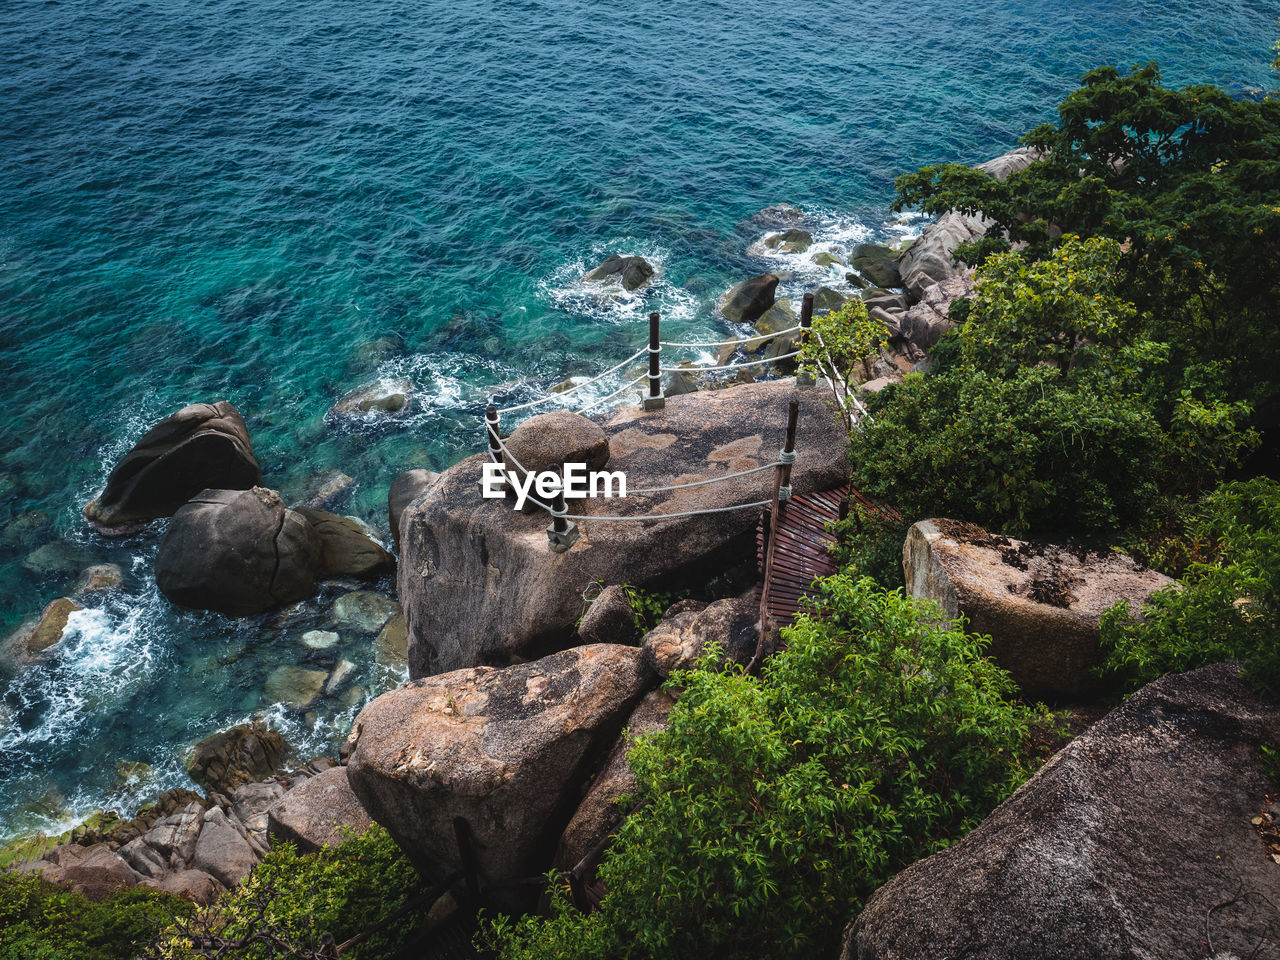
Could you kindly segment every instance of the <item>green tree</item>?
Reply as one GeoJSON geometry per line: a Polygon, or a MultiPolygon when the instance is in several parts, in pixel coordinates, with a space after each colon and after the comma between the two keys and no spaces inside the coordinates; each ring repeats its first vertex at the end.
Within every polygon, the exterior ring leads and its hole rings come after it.
{"type": "Polygon", "coordinates": [[[979,244],[960,248],[961,259],[976,265],[1016,243],[1025,245],[1026,259],[1045,259],[1066,235],[1111,238],[1124,248],[1117,269],[1119,296],[1138,305],[1146,317],[1147,338],[1170,345],[1174,362],[1164,369],[1170,380],[1164,394],[1177,397],[1188,367],[1215,363],[1223,400],[1263,400],[1277,394],[1276,352],[1280,339],[1280,100],[1245,101],[1209,85],[1175,90],[1161,86],[1158,68],[1149,64],[1124,75],[1109,67],[1092,70],[1058,107],[1058,122],[1037,127],[1022,142],[1040,151],[1040,159],[1002,181],[971,168],[953,164],[929,166],[899,179],[897,205],[937,213],[952,209],[983,213],[995,221],[979,244]]]}
{"type": "Polygon", "coordinates": [[[838,309],[813,318],[811,333],[802,348],[799,365],[807,373],[824,377],[831,386],[835,406],[847,430],[853,429],[854,416],[849,407],[854,387],[860,382],[871,378],[871,359],[888,338],[884,325],[869,317],[865,303],[855,296],[844,302],[838,309]]]}
{"type": "Polygon", "coordinates": [[[826,581],[813,610],[785,632],[788,647],[766,663],[761,678],[711,669],[719,654],[712,650],[701,669],[672,677],[682,691],[666,730],[639,741],[629,757],[640,785],[633,806],[599,872],[608,893],[597,913],[581,915],[560,894],[551,919],[499,920],[489,936],[504,958],[582,958],[807,957],[835,955],[841,929],[868,895],[905,865],[960,838],[1030,773],[1023,746],[1037,713],[1009,701],[1015,691],[1006,674],[982,657],[986,641],[943,621],[937,607],[878,589],[872,580],[839,575],[826,581]]]}

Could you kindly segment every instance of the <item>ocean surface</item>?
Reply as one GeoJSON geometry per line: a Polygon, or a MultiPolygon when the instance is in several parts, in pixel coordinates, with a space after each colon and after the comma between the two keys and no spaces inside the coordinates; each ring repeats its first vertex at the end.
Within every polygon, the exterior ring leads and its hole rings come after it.
{"type": "Polygon", "coordinates": [[[843,282],[843,268],[818,267],[812,256],[866,239],[899,239],[919,226],[889,213],[894,177],[930,161],[978,162],[1009,149],[1095,65],[1159,61],[1170,83],[1210,82],[1251,97],[1276,84],[1269,66],[1278,2],[847,2],[513,0],[509,2],[8,0],[0,10],[0,636],[68,590],[88,563],[115,562],[127,573],[123,589],[88,600],[48,659],[0,684],[0,840],[23,830],[64,828],[103,803],[129,810],[162,788],[187,784],[181,757],[203,735],[257,715],[277,724],[306,756],[335,750],[360,704],[405,674],[375,659],[371,634],[341,626],[341,647],[317,653],[298,642],[302,631],[328,625],[332,600],[351,586],[329,583],[302,609],[241,621],[174,608],[157,593],[151,569],[162,525],[120,542],[93,536],[79,516],[117,459],[155,422],[188,402],[228,399],[245,415],[267,482],[294,502],[336,469],[356,480],[336,509],[364,518],[386,537],[385,496],[390,479],[409,467],[443,468],[479,448],[485,399],[528,400],[563,378],[604,370],[642,344],[648,310],[662,310],[669,332],[715,340],[731,331],[715,317],[714,302],[728,285],[768,267],[795,271],[787,290],[843,282]],[[330,669],[340,657],[357,667],[341,691],[301,713],[272,702],[263,681],[280,664],[330,669]],[[808,210],[818,242],[806,256],[758,256],[753,212],[782,201],[808,210]],[[613,252],[644,255],[660,269],[651,287],[620,300],[587,295],[577,277],[613,252]],[[342,421],[325,414],[347,390],[403,376],[414,386],[403,416],[342,421]]]}

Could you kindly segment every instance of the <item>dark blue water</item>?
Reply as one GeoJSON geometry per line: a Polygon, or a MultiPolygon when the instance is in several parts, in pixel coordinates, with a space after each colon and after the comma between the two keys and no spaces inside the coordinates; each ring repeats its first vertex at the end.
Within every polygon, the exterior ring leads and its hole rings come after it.
{"type": "MultiPolygon", "coordinates": [[[[746,251],[761,231],[742,224],[758,208],[785,200],[814,213],[821,250],[908,230],[885,222],[894,177],[927,161],[979,161],[1009,148],[1094,65],[1158,59],[1171,83],[1212,82],[1245,94],[1274,84],[1267,64],[1280,4],[1252,2],[819,2],[426,2],[352,0],[164,2],[7,2],[0,9],[0,626],[6,630],[65,591],[85,563],[114,559],[130,573],[123,592],[91,602],[51,661],[6,686],[0,710],[0,835],[72,818],[115,790],[115,760],[146,761],[155,771],[141,792],[183,782],[178,759],[185,745],[226,723],[267,711],[309,750],[330,748],[360,703],[398,675],[372,663],[368,636],[344,635],[343,655],[358,662],[358,693],[323,701],[306,717],[272,705],[261,680],[275,665],[299,661],[298,630],[326,623],[328,594],[292,624],[238,622],[175,610],[156,594],[149,574],[157,533],[114,544],[86,532],[77,512],[121,453],[154,421],[189,401],[231,399],[246,416],[268,483],[295,499],[323,469],[337,467],[358,481],[343,509],[381,525],[388,481],[407,467],[443,468],[477,447],[479,408],[492,390],[524,398],[567,376],[605,368],[640,343],[646,311],[660,308],[681,334],[720,334],[713,303],[727,285],[769,264],[746,251]],[[662,271],[651,290],[617,303],[584,297],[574,283],[583,270],[614,251],[647,255],[662,271]],[[404,418],[339,424],[324,416],[337,396],[370,380],[402,376],[416,389],[404,418]]],[[[840,282],[842,271],[818,268],[809,257],[790,263],[800,283],[840,282]]]]}

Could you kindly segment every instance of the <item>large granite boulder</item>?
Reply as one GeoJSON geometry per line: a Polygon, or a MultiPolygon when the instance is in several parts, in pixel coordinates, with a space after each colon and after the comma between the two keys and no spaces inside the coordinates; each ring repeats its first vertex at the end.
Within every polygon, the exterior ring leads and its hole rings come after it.
{"type": "Polygon", "coordinates": [[[433,471],[424,469],[413,469],[400,474],[392,481],[388,493],[388,521],[397,552],[400,545],[400,519],[405,509],[420,496],[439,478],[439,474],[433,471]]]}
{"type": "MultiPolygon", "coordinates": [[[[954,260],[954,252],[959,245],[981,239],[992,222],[980,214],[970,215],[949,211],[924,228],[920,237],[899,257],[898,268],[903,287],[913,299],[921,300],[926,289],[936,283],[953,277],[971,275],[971,268],[954,260]]],[[[1020,148],[975,167],[1000,180],[1025,167],[1038,158],[1038,154],[1028,148],[1020,148]]]]}
{"type": "Polygon", "coordinates": [[[955,276],[930,285],[923,292],[919,301],[897,317],[897,326],[900,334],[922,349],[927,350],[933,347],[945,332],[955,326],[949,317],[950,306],[956,300],[972,296],[974,288],[972,277],[955,276]]]}
{"type": "Polygon", "coordinates": [[[1122,599],[1136,615],[1150,594],[1174,582],[1122,554],[1090,552],[1080,548],[1021,541],[991,534],[974,524],[944,519],[918,521],[909,531],[903,549],[905,581],[911,595],[937,601],[948,617],[966,616],[970,632],[992,636],[988,655],[1011,674],[1025,696],[1061,700],[1097,694],[1100,682],[1093,672],[1099,661],[1099,634],[1101,614],[1122,599]]]}
{"type": "Polygon", "coordinates": [[[176,512],[155,557],[156,584],[169,600],[182,606],[216,611],[233,617],[258,614],[276,605],[301,600],[311,593],[321,557],[321,542],[313,526],[298,512],[286,509],[277,492],[256,486],[250,490],[205,490],[176,512]]]}
{"type": "Polygon", "coordinates": [[[504,669],[477,667],[412,682],[378,697],[358,715],[350,738],[349,781],[365,810],[388,831],[425,876],[442,875],[462,866],[455,831],[455,817],[467,821],[478,867],[488,883],[539,875],[549,867],[557,840],[571,816],[593,761],[613,742],[623,722],[654,680],[638,648],[613,645],[588,645],[504,669]]]}
{"type": "Polygon", "coordinates": [[[875,893],[847,932],[842,960],[1026,960],[1143,960],[1178,957],[1280,957],[1275,931],[1276,904],[1280,904],[1280,865],[1272,861],[1255,827],[1266,795],[1275,791],[1275,781],[1263,770],[1260,749],[1280,747],[1280,703],[1260,698],[1229,663],[1153,682],[1060,751],[972,833],[952,847],[912,865],[875,893]]]}
{"type": "Polygon", "coordinates": [[[580,282],[589,283],[600,283],[616,285],[627,291],[633,291],[645,285],[655,274],[655,268],[640,256],[625,256],[614,254],[582,277],[580,282]]]}
{"type": "Polygon", "coordinates": [[[610,837],[615,834],[622,822],[624,812],[615,802],[625,795],[634,794],[639,784],[626,759],[635,739],[664,728],[675,701],[671,695],[661,690],[652,690],[640,701],[627,719],[624,728],[587,786],[581,801],[560,838],[553,863],[556,868],[569,871],[578,869],[580,878],[597,863],[610,837]]]}
{"type": "MultiPolygon", "coordinates": [[[[774,474],[767,470],[725,481],[658,494],[574,500],[571,512],[589,517],[578,524],[581,539],[564,554],[548,550],[546,512],[524,517],[503,500],[482,498],[478,482],[487,454],[478,454],[453,467],[403,515],[398,588],[408,625],[410,673],[414,678],[480,664],[503,665],[570,645],[583,605],[582,592],[595,581],[652,586],[663,580],[696,586],[737,566],[754,563],[754,531],[759,519],[758,506],[661,521],[592,521],[591,515],[648,515],[727,507],[769,500],[774,474]]],[[[794,391],[794,382],[785,379],[669,398],[663,410],[646,412],[634,406],[616,409],[603,422],[610,452],[608,469],[624,471],[631,489],[691,482],[736,473],[775,461],[784,437],[787,402],[794,394],[800,403],[796,462],[791,481],[796,495],[834,487],[846,479],[845,438],[820,391],[794,391]]]]}
{"type": "Polygon", "coordinates": [[[103,492],[83,508],[85,518],[100,528],[112,528],[172,515],[183,505],[205,489],[247,490],[261,483],[261,472],[243,418],[232,404],[223,401],[212,404],[193,404],[183,408],[151,428],[112,470],[103,492]]]}
{"type": "Polygon", "coordinates": [[[725,294],[720,306],[720,311],[727,321],[737,323],[753,323],[773,305],[780,277],[775,274],[767,273],[753,277],[734,286],[725,294]]]}
{"type": "Polygon", "coordinates": [[[504,442],[510,456],[504,455],[506,467],[509,471],[520,472],[512,457],[526,470],[534,472],[560,471],[566,462],[585,463],[588,470],[599,470],[609,461],[610,453],[608,438],[599,424],[592,419],[569,411],[560,410],[534,416],[520,424],[504,442]]]}
{"type": "Polygon", "coordinates": [[[361,835],[372,823],[349,784],[347,766],[335,766],[303,781],[283,795],[268,810],[268,832],[271,839],[294,842],[298,851],[304,853],[315,852],[324,847],[336,847],[343,839],[342,827],[361,835]]]}
{"type": "Polygon", "coordinates": [[[719,600],[704,607],[681,611],[671,611],[641,640],[646,660],[659,676],[666,678],[676,671],[693,669],[711,643],[719,642],[728,660],[745,665],[751,660],[758,644],[760,613],[759,602],[753,590],[741,597],[719,600]]]}
{"type": "Polygon", "coordinates": [[[284,738],[276,731],[260,724],[242,724],[206,737],[195,745],[186,762],[187,771],[193,781],[205,789],[230,796],[238,787],[251,782],[265,780],[279,772],[289,751],[284,738]]]}
{"type": "Polygon", "coordinates": [[[331,576],[351,576],[363,579],[376,579],[393,571],[395,567],[395,557],[373,538],[368,530],[357,520],[302,505],[294,511],[312,525],[319,539],[320,549],[319,573],[331,576]]]}

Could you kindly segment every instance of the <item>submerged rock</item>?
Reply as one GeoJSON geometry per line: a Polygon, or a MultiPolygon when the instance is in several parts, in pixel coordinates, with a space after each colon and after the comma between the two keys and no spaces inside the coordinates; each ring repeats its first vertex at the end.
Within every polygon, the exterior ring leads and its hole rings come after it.
{"type": "Polygon", "coordinates": [[[16,670],[28,664],[46,650],[60,642],[71,614],[84,608],[65,596],[48,603],[38,620],[31,621],[21,626],[0,644],[0,663],[10,670],[16,670]]]}
{"type": "Polygon", "coordinates": [[[300,514],[286,508],[276,492],[259,487],[246,491],[205,490],[175,514],[155,556],[156,583],[167,598],[178,605],[215,611],[231,616],[247,616],[310,596],[321,557],[321,543],[313,526],[300,514]]]}
{"type": "MultiPolygon", "coordinates": [[[[377,698],[357,716],[352,734],[348,771],[350,783],[365,810],[387,829],[425,876],[447,873],[460,866],[454,818],[467,821],[479,870],[490,883],[540,874],[548,868],[556,843],[575,804],[591,758],[612,742],[628,713],[653,682],[638,648],[592,644],[505,669],[481,667],[458,671],[404,685],[377,698]]],[[[521,903],[523,897],[504,897],[500,901],[521,903]]]]}
{"type": "Polygon", "coordinates": [[[283,704],[299,711],[305,710],[313,703],[323,690],[329,675],[326,671],[310,669],[301,666],[283,665],[274,669],[268,676],[264,687],[267,698],[272,702],[283,704]]]}
{"type": "Polygon", "coordinates": [[[124,580],[124,571],[118,564],[107,563],[88,566],[83,570],[80,577],[72,589],[72,594],[77,597],[83,597],[90,594],[110,592],[123,586],[124,580]]]}
{"type": "Polygon", "coordinates": [[[407,663],[407,652],[408,642],[407,629],[403,613],[396,613],[383,627],[376,639],[376,645],[379,661],[388,666],[403,668],[407,663]]]}
{"type": "Polygon", "coordinates": [[[1039,544],[992,535],[974,524],[944,519],[918,521],[909,531],[903,549],[905,581],[911,595],[937,601],[948,617],[966,616],[969,631],[993,638],[986,654],[1013,676],[1024,696],[1069,698],[1093,695],[1103,686],[1093,671],[1099,660],[1100,615],[1120,600],[1127,601],[1135,615],[1150,594],[1174,582],[1119,553],[1100,554],[1066,546],[1039,544]]]}
{"type": "Polygon", "coordinates": [[[403,412],[414,392],[413,384],[409,379],[401,377],[379,380],[359,387],[342,396],[329,410],[328,416],[340,419],[363,419],[373,417],[390,417],[403,412]]]}
{"type": "Polygon", "coordinates": [[[1210,939],[1217,958],[1275,956],[1275,904],[1280,903],[1280,873],[1254,827],[1264,797],[1276,787],[1262,767],[1261,749],[1280,747],[1280,704],[1259,697],[1229,663],[1154,681],[1057,753],[1043,768],[962,841],[907,868],[874,894],[846,933],[842,960],[904,960],[914,958],[1005,960],[1097,958],[1103,960],[1207,956],[1210,939]]]}
{"type": "Polygon", "coordinates": [[[243,418],[232,404],[222,401],[212,404],[195,404],[184,407],[149,430],[112,470],[103,492],[83,508],[85,518],[100,528],[112,528],[171,515],[205,489],[246,490],[261,484],[261,472],[243,418]]]}
{"type": "Polygon", "coordinates": [[[645,285],[655,274],[655,268],[640,256],[623,256],[615,254],[583,276],[580,282],[589,283],[603,283],[616,284],[628,291],[635,290],[645,285]]]}
{"type": "Polygon", "coordinates": [[[354,591],[343,595],[336,600],[332,609],[332,618],[334,623],[353,627],[365,633],[377,633],[390,618],[400,612],[399,604],[380,594],[367,591],[354,591]]]}

